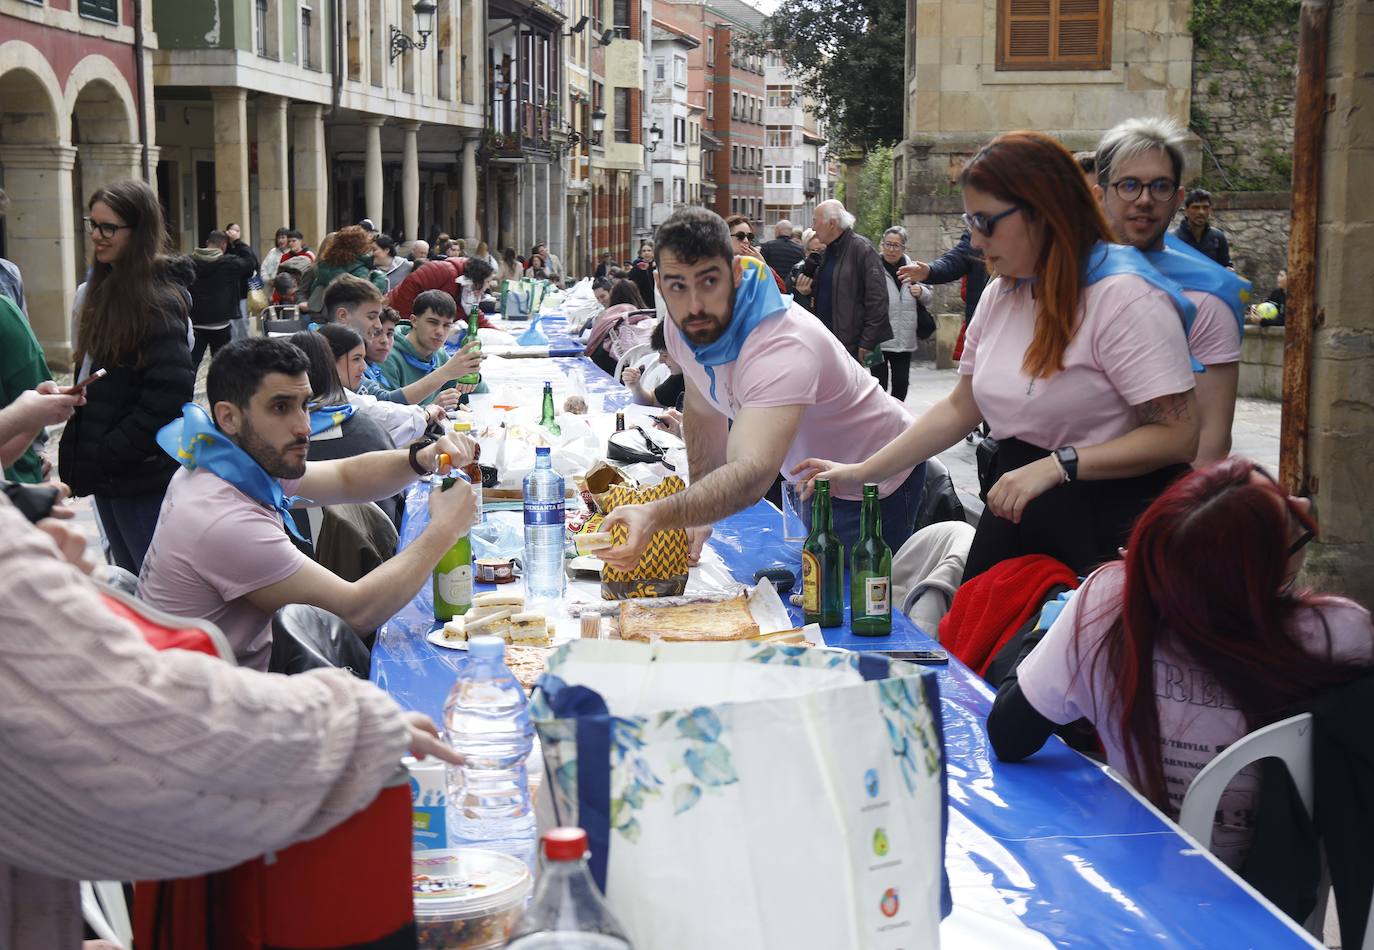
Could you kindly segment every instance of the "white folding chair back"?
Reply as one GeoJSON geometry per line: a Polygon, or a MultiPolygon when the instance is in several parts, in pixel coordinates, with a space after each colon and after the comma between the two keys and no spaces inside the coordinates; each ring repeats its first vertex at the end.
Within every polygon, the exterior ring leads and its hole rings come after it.
{"type": "Polygon", "coordinates": [[[667,366],[657,359],[657,354],[655,354],[655,360],[642,366],[641,387],[650,392],[655,388],[668,380],[671,374],[667,366]]]}
{"type": "Polygon", "coordinates": [[[133,948],[133,933],[123,887],[120,882],[84,882],[80,884],[82,911],[85,922],[98,937],[126,948],[133,948]]]}
{"type": "Polygon", "coordinates": [[[653,353],[651,345],[647,342],[631,346],[618,361],[615,370],[613,377],[618,383],[621,379],[621,375],[626,366],[637,365],[636,360],[653,353]]]}
{"type": "MultiPolygon", "coordinates": [[[[1221,797],[1228,785],[1242,769],[1263,759],[1276,758],[1284,763],[1307,813],[1312,816],[1314,807],[1313,715],[1304,713],[1264,727],[1241,738],[1200,770],[1186,791],[1177,823],[1201,844],[1210,850],[1215,814],[1221,797]]],[[[1323,867],[1317,907],[1303,926],[1320,940],[1324,923],[1329,881],[1323,867]]],[[[1367,932],[1364,947],[1368,950],[1374,950],[1367,932]]]]}

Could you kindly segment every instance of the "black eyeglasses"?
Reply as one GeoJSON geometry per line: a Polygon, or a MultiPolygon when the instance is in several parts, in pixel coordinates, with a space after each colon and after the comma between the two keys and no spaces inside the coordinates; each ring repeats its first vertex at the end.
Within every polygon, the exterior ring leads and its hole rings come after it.
{"type": "Polygon", "coordinates": [[[88,232],[93,235],[98,232],[106,239],[113,238],[117,231],[125,229],[132,229],[132,226],[124,225],[119,225],[107,222],[97,222],[89,217],[84,217],[83,221],[88,232]]]}
{"type": "Polygon", "coordinates": [[[731,237],[743,243],[749,243],[752,241],[753,233],[741,231],[732,233],[731,237]]]}
{"type": "Polygon", "coordinates": [[[1291,558],[1309,544],[1315,537],[1315,532],[1310,528],[1303,524],[1303,529],[1300,535],[1292,542],[1287,550],[1287,556],[1291,558]]]}
{"type": "MultiPolygon", "coordinates": [[[[1313,527],[1317,522],[1316,501],[1309,496],[1301,496],[1308,502],[1307,510],[1304,514],[1291,498],[1284,493],[1283,500],[1292,518],[1301,529],[1299,535],[1287,548],[1286,557],[1291,558],[1316,538],[1316,532],[1313,527]]],[[[1274,476],[1262,466],[1255,465],[1252,470],[1271,483],[1283,493],[1282,487],[1274,476]]]]}
{"type": "Polygon", "coordinates": [[[1114,182],[1110,185],[1122,199],[1129,201],[1135,201],[1144,190],[1148,189],[1150,196],[1153,200],[1163,202],[1173,197],[1178,188],[1178,182],[1172,179],[1163,177],[1155,179],[1147,183],[1137,178],[1127,177],[1114,182]]]}
{"type": "Polygon", "coordinates": [[[961,217],[966,228],[979,233],[986,237],[992,237],[997,222],[1023,209],[1018,204],[1006,210],[991,216],[980,213],[964,213],[961,217]]]}

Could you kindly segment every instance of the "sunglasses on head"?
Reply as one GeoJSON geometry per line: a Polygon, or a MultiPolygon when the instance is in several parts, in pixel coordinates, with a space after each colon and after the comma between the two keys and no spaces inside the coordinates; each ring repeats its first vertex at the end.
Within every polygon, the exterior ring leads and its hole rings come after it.
{"type": "Polygon", "coordinates": [[[992,237],[997,222],[1019,211],[1023,210],[1021,206],[1016,205],[1006,210],[990,216],[982,213],[963,213],[962,218],[965,227],[986,237],[992,237]]]}

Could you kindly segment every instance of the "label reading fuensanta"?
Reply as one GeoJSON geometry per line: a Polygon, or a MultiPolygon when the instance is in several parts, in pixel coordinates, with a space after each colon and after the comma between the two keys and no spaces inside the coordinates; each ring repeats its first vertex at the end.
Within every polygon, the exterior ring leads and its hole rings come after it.
{"type": "Polygon", "coordinates": [[[864,613],[869,616],[880,616],[890,613],[890,577],[871,577],[866,580],[865,603],[864,613]]]}
{"type": "Polygon", "coordinates": [[[812,553],[808,551],[802,551],[802,578],[803,582],[802,603],[804,613],[808,615],[816,615],[820,613],[820,566],[819,559],[812,553]]]}
{"type": "Polygon", "coordinates": [[[470,563],[455,568],[451,571],[439,574],[437,580],[439,596],[442,600],[464,612],[470,607],[473,599],[473,573],[470,563]]]}

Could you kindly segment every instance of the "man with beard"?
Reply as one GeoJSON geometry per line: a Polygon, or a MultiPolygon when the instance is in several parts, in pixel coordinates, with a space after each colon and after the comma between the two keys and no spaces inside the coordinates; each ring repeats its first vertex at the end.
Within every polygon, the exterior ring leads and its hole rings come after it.
{"type": "Polygon", "coordinates": [[[1201,430],[1195,466],[1206,465],[1226,457],[1230,452],[1244,316],[1244,299],[1248,296],[1249,283],[1180,242],[1165,239],[1169,225],[1185,194],[1182,188],[1184,130],[1170,119],[1138,118],[1124,121],[1103,135],[1096,154],[1096,183],[1091,187],[1119,241],[1141,250],[1156,269],[1183,289],[1185,296],[1196,306],[1196,318],[1187,330],[1189,349],[1195,362],[1196,391],[1201,417],[1201,430]]]}
{"type": "MultiPolygon", "coordinates": [[[[684,371],[684,423],[691,482],[688,490],[650,504],[618,507],[605,522],[627,527],[626,543],[601,553],[604,561],[625,570],[634,566],[656,530],[693,527],[693,552],[698,552],[712,524],[761,500],[780,472],[786,476],[805,459],[819,452],[839,453],[852,462],[864,459],[906,429],[913,420],[905,408],[882,390],[872,376],[822,323],[796,304],[785,304],[762,260],[736,256],[725,221],[705,208],[687,207],[676,211],[657,231],[655,249],[657,286],[671,321],[665,332],[666,351],[684,371]]],[[[895,552],[912,532],[923,489],[924,464],[900,472],[881,485],[883,537],[895,552]]],[[[855,543],[859,528],[861,487],[856,491],[836,487],[834,526],[846,546],[855,543]]]]}
{"type": "Polygon", "coordinates": [[[173,614],[211,620],[225,633],[240,665],[266,671],[271,653],[271,617],[286,604],[307,603],[334,612],[357,630],[373,630],[405,605],[430,578],[434,566],[473,522],[475,494],[464,481],[430,497],[430,523],[416,540],[390,560],[356,582],[346,582],[302,553],[287,534],[295,531],[288,507],[364,502],[393,495],[438,469],[440,452],[448,455],[455,468],[473,460],[473,443],[459,435],[415,442],[407,449],[374,452],[343,460],[308,463],[311,389],[306,355],[284,339],[248,338],[227,345],[211,362],[207,383],[211,414],[193,404],[158,434],[159,445],[182,464],[168,488],[155,533],[139,579],[138,597],[173,614]]]}

